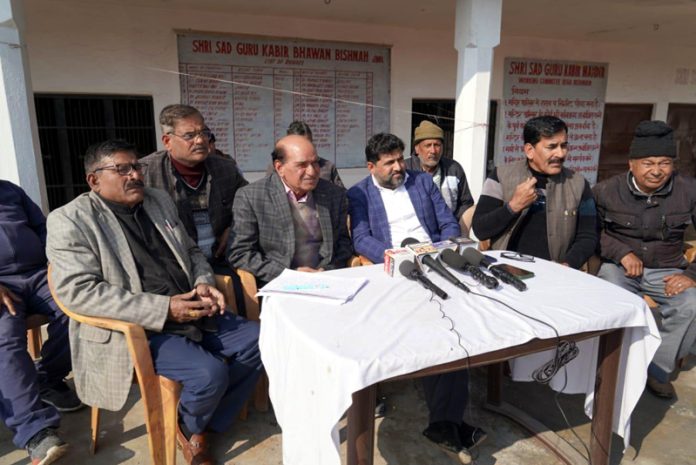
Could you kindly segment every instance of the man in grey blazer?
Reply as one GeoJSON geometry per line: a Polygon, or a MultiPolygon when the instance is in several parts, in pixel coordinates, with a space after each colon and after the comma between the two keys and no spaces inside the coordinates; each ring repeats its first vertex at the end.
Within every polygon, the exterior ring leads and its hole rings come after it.
{"type": "MultiPolygon", "coordinates": [[[[67,307],[78,313],[133,322],[146,328],[156,373],[182,383],[178,438],[187,462],[202,465],[214,463],[208,454],[205,432],[227,430],[253,389],[261,369],[258,345],[258,324],[226,312],[224,298],[214,287],[214,275],[204,255],[188,235],[178,216],[175,205],[165,192],[144,187],[143,170],[147,167],[138,161],[133,146],[124,141],[112,140],[90,147],[85,157],[87,180],[91,190],[49,215],[47,251],[58,296],[67,307]]],[[[70,336],[75,384],[79,396],[86,404],[117,411],[124,405],[131,384],[133,368],[123,334],[70,321],[70,336]]]]}
{"type": "Polygon", "coordinates": [[[309,272],[320,271],[344,267],[353,252],[347,228],[347,202],[345,190],[319,177],[319,161],[314,145],[307,138],[297,135],[288,135],[278,141],[272,155],[275,172],[269,176],[242,188],[238,191],[233,204],[233,224],[228,259],[231,265],[253,273],[260,282],[267,282],[276,277],[286,268],[309,272]]]}

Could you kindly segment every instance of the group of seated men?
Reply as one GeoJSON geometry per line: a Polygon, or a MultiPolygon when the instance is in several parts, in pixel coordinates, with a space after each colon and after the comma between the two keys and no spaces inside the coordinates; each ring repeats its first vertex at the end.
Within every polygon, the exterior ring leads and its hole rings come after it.
{"type": "MultiPolygon", "coordinates": [[[[133,369],[122,334],[70,321],[56,307],[46,286],[46,261],[50,260],[56,296],[75,313],[129,321],[145,327],[156,372],[182,384],[177,438],[188,464],[215,464],[208,451],[207,432],[222,432],[230,427],[255,385],[262,368],[258,346],[259,324],[225,311],[226,300],[214,286],[214,273],[229,273],[236,268],[252,272],[260,284],[272,280],[286,268],[315,273],[346,266],[352,254],[360,254],[379,264],[386,249],[398,247],[404,238],[437,241],[460,235],[463,212],[474,205],[463,170],[457,162],[442,157],[444,133],[437,125],[424,120],[414,131],[414,156],[404,161],[404,143],[394,134],[380,133],[370,138],[365,149],[369,175],[346,192],[333,164],[318,157],[308,125],[296,121],[274,147],[269,175],[249,185],[234,162],[210,146],[212,135],[198,109],[177,103],[163,108],[160,117],[164,150],[139,159],[134,146],[122,140],[110,140],[90,146],[83,160],[89,191],[45,217],[19,187],[0,180],[0,356],[10,376],[0,377],[0,416],[13,433],[16,446],[27,448],[33,465],[53,463],[68,447],[58,436],[59,412],[79,409],[82,403],[116,411],[125,404],[133,369]],[[26,350],[25,317],[36,312],[52,318],[40,361],[33,363],[26,350]],[[72,368],[78,399],[63,380],[72,368]]],[[[638,126],[629,154],[629,172],[596,185],[593,193],[586,179],[563,166],[568,154],[568,128],[557,117],[543,116],[529,120],[524,128],[524,159],[495,169],[486,181],[473,218],[473,230],[481,240],[490,239],[493,248],[511,250],[579,268],[598,250],[602,260],[599,275],[634,292],[648,294],[660,304],[662,344],[650,368],[649,387],[660,396],[674,396],[670,378],[696,337],[696,267],[683,259],[684,231],[696,215],[696,180],[673,172],[676,151],[671,129],[659,121],[645,121],[638,126]]],[[[424,436],[469,462],[468,450],[484,440],[486,432],[463,421],[469,378],[464,370],[423,379],[429,421],[424,436]]]]}

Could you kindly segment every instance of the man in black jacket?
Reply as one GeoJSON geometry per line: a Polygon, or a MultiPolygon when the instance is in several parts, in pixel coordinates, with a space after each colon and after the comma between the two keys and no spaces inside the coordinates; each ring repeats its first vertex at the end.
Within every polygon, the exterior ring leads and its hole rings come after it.
{"type": "Polygon", "coordinates": [[[595,185],[594,191],[602,226],[600,242],[602,263],[598,276],[635,293],[648,295],[660,304],[662,343],[649,367],[648,388],[659,397],[671,398],[675,395],[670,380],[678,360],[687,354],[696,337],[696,264],[688,264],[683,255],[685,229],[696,220],[696,180],[692,177],[683,176],[674,172],[674,161],[676,150],[671,128],[661,121],[643,121],[637,126],[629,153],[629,171],[595,185]]]}

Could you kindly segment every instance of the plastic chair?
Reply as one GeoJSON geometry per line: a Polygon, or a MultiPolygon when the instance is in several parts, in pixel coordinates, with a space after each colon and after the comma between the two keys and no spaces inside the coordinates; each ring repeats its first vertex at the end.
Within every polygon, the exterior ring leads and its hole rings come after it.
{"type": "MultiPolygon", "coordinates": [[[[52,296],[59,307],[68,317],[80,323],[123,333],[126,339],[145,409],[145,417],[150,453],[150,463],[157,465],[174,465],[176,461],[177,406],[181,387],[179,383],[155,373],[145,331],[142,327],[133,323],[105,318],[80,315],[65,307],[56,294],[51,275],[51,268],[49,264],[48,281],[52,296]]],[[[99,409],[93,406],[91,413],[91,440],[90,453],[95,454],[97,447],[99,420],[99,409]]]]}
{"type": "MultiPolygon", "coordinates": [[[[260,321],[260,302],[256,294],[258,290],[255,276],[251,273],[245,270],[237,269],[236,271],[242,283],[242,289],[246,312],[246,319],[253,321],[260,321]]],[[[265,371],[259,379],[254,395],[254,406],[257,411],[262,412],[268,411],[269,407],[268,384],[268,379],[265,371]]]]}
{"type": "Polygon", "coordinates": [[[32,358],[37,360],[40,356],[42,345],[42,340],[41,327],[50,322],[49,318],[47,316],[38,314],[31,314],[26,318],[27,336],[27,349],[32,358]]]}

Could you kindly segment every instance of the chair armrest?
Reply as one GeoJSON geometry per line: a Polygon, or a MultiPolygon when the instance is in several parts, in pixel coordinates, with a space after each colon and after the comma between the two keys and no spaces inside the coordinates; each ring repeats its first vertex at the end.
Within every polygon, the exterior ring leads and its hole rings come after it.
{"type": "Polygon", "coordinates": [[[258,291],[255,276],[250,272],[240,269],[236,269],[236,272],[240,278],[242,286],[246,312],[246,316],[248,320],[257,321],[260,319],[260,310],[259,299],[255,296],[258,291]]]}
{"type": "Polygon", "coordinates": [[[52,279],[51,268],[50,263],[47,274],[49,289],[55,302],[61,310],[70,318],[82,324],[86,324],[100,328],[123,333],[126,339],[127,345],[139,379],[144,380],[155,375],[148,343],[144,328],[134,323],[107,318],[82,315],[69,310],[57,296],[52,279]]]}
{"type": "Polygon", "coordinates": [[[70,318],[80,323],[86,324],[101,328],[120,332],[125,334],[127,338],[134,337],[141,337],[145,340],[145,332],[142,327],[134,323],[107,318],[82,315],[69,310],[57,296],[52,279],[51,269],[51,265],[49,264],[47,273],[49,289],[55,302],[63,313],[64,313],[70,318]]]}
{"type": "Polygon", "coordinates": [[[373,264],[368,258],[362,255],[359,255],[355,256],[351,256],[351,257],[348,261],[347,266],[350,267],[368,266],[373,264]]]}
{"type": "Polygon", "coordinates": [[[684,255],[686,259],[689,263],[693,263],[696,258],[696,247],[690,247],[685,250],[684,255]]]}
{"type": "Polygon", "coordinates": [[[223,295],[225,299],[227,306],[231,309],[234,314],[239,314],[236,301],[235,296],[234,286],[232,281],[232,277],[227,275],[223,275],[215,274],[215,286],[223,295]]]}

